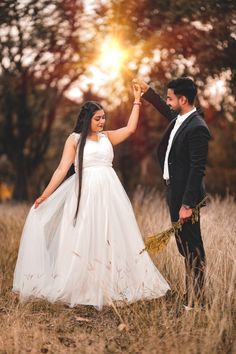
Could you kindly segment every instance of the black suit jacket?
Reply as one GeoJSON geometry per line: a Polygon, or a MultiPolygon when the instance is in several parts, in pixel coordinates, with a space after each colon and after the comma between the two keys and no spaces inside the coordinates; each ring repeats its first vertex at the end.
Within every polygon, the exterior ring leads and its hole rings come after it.
{"type": "MultiPolygon", "coordinates": [[[[168,159],[169,170],[171,190],[171,198],[169,202],[171,211],[172,221],[178,220],[178,216],[179,210],[182,204],[186,204],[193,208],[205,197],[205,190],[203,180],[207,158],[208,148],[208,143],[211,136],[208,128],[203,118],[198,112],[194,112],[181,124],[174,137],[168,159]]],[[[163,136],[157,149],[157,154],[162,171],[164,170],[164,162],[170,133],[174,126],[177,115],[153,89],[149,88],[148,90],[142,97],[149,102],[164,116],[170,121],[170,123],[163,136]]]]}

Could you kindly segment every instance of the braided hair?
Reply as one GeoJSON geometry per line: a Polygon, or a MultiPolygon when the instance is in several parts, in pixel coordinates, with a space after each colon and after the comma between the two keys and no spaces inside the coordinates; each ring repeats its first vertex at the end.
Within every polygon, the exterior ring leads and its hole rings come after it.
{"type": "Polygon", "coordinates": [[[82,183],[82,179],[83,159],[84,149],[87,137],[89,132],[91,121],[92,118],[96,111],[101,110],[104,108],[97,102],[95,101],[86,101],[82,106],[80,110],[79,115],[73,132],[80,133],[79,148],[78,152],[79,178],[79,188],[78,195],[77,206],[74,218],[74,225],[75,225],[78,213],[81,195],[82,183]]]}

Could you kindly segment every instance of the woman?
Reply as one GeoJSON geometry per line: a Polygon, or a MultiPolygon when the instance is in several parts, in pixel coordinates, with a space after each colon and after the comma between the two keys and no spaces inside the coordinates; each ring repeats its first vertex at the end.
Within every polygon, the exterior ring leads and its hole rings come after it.
{"type": "Polygon", "coordinates": [[[52,302],[63,301],[72,307],[77,304],[92,305],[99,309],[113,301],[123,300],[130,303],[140,299],[156,298],[164,295],[169,288],[168,284],[156,268],[146,252],[139,254],[144,245],[130,202],[119,180],[112,167],[113,153],[112,145],[117,145],[129,137],[137,128],[140,106],[140,88],[137,84],[133,89],[135,98],[133,108],[127,126],[113,131],[103,131],[105,116],[102,106],[98,103],[93,101],[87,102],[82,106],[74,132],[70,135],[66,141],[61,161],[46,189],[31,208],[24,227],[14,276],[13,291],[19,292],[22,300],[31,297],[38,297],[45,298],[52,302]],[[65,177],[72,163],[74,163],[76,173],[57,188],[65,177]]]}

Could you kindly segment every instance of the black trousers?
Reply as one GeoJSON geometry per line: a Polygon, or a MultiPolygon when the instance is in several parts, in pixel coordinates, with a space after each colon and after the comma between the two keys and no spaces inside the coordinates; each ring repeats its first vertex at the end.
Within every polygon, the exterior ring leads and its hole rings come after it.
{"type": "MultiPolygon", "coordinates": [[[[199,217],[199,221],[193,224],[190,220],[182,225],[182,230],[177,232],[175,235],[177,246],[180,253],[184,258],[185,262],[186,276],[186,290],[187,300],[190,306],[196,299],[201,299],[203,295],[204,282],[205,272],[205,267],[206,261],[204,248],[201,234],[200,223],[200,214],[199,217]]],[[[171,187],[170,184],[167,188],[167,201],[169,208],[172,223],[178,221],[178,216],[179,210],[181,206],[181,201],[172,206],[174,197],[172,195],[171,187]]]]}

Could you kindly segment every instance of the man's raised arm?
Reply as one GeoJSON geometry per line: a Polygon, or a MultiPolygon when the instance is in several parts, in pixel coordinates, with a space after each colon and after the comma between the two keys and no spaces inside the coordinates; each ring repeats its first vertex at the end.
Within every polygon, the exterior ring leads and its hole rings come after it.
{"type": "Polygon", "coordinates": [[[143,93],[142,98],[149,102],[150,103],[165,117],[170,121],[176,118],[177,114],[177,113],[170,108],[162,97],[156,92],[144,81],[140,79],[135,79],[134,78],[133,83],[139,84],[143,93]]]}

